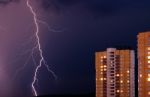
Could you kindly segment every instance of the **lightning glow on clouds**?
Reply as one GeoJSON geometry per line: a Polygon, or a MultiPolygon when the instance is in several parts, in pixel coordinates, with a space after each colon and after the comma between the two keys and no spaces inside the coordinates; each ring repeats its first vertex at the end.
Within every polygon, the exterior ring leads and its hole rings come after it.
{"type": "MultiPolygon", "coordinates": [[[[12,76],[12,81],[13,83],[16,79],[16,77],[20,75],[20,72],[25,71],[26,68],[25,68],[31,60],[32,60],[34,67],[35,65],[34,72],[32,82],[31,84],[32,92],[34,96],[38,96],[39,95],[38,88],[40,88],[40,85],[38,85],[38,79],[40,78],[39,75],[39,71],[42,70],[41,67],[45,67],[48,72],[53,76],[56,81],[57,79],[57,77],[55,73],[51,70],[44,57],[43,52],[41,45],[41,40],[39,35],[40,31],[40,24],[45,25],[43,26],[47,27],[48,31],[57,32],[61,32],[56,30],[52,29],[51,28],[47,22],[40,19],[39,18],[37,14],[34,9],[33,5],[32,4],[34,0],[21,0],[24,2],[21,2],[21,7],[20,4],[18,8],[18,6],[14,6],[13,3],[10,7],[9,5],[6,9],[9,7],[11,8],[12,7],[17,8],[17,9],[16,13],[20,12],[22,10],[27,12],[25,16],[23,15],[26,19],[26,16],[29,17],[29,16],[32,17],[32,21],[30,20],[29,19],[31,25],[27,25],[30,26],[34,29],[31,30],[32,29],[24,28],[26,29],[24,30],[28,30],[28,33],[32,31],[31,37],[28,37],[27,41],[24,42],[26,43],[19,44],[19,46],[22,45],[24,46],[27,43],[32,45],[35,46],[27,49],[23,48],[26,50],[17,54],[19,54],[19,58],[14,57],[15,55],[12,57],[14,58],[13,62],[14,63],[10,62],[11,64],[15,63],[17,67],[17,70],[14,65],[15,71],[14,76],[12,76]],[[26,56],[26,54],[30,54],[22,61],[25,61],[24,64],[18,62],[18,64],[17,66],[16,61],[20,60],[21,56],[24,55],[26,56]],[[18,10],[19,7],[23,8],[18,10]],[[21,64],[21,66],[18,65],[21,64]],[[33,25],[35,26],[32,26],[33,25]]],[[[10,19],[9,17],[11,13],[8,11],[9,12],[8,17],[9,19],[8,20],[6,16],[6,19],[8,23],[6,23],[5,18],[5,14],[4,17],[4,25],[8,27],[10,29],[14,29],[12,30],[11,30],[14,35],[13,39],[14,37],[17,41],[16,36],[16,35],[20,36],[18,34],[21,30],[20,31],[16,29],[19,29],[17,23],[20,24],[26,25],[27,22],[27,21],[22,20],[24,21],[15,22],[15,19],[12,19],[10,19]],[[15,30],[17,34],[14,34],[14,32],[15,30]],[[11,22],[11,23],[8,22],[12,21],[11,22]],[[24,23],[25,21],[26,23],[24,23]]],[[[0,31],[6,32],[4,27],[0,25],[0,31]]],[[[22,18],[22,15],[18,14],[17,17],[21,16],[22,18]]],[[[0,3],[3,3],[2,0],[0,0],[0,3]]],[[[4,0],[5,4],[7,0],[4,0]]],[[[10,35],[10,31],[6,31],[8,32],[10,35]]],[[[7,14],[8,13],[4,11],[4,13],[5,13],[7,14]]],[[[13,14],[16,19],[15,15],[17,14],[13,14]]],[[[3,16],[2,19],[3,21],[3,16]]],[[[18,25],[21,26],[23,25],[18,25]]],[[[10,2],[9,0],[8,2],[10,2]]],[[[20,38],[19,39],[20,41],[20,38]]]]}
{"type": "Polygon", "coordinates": [[[46,22],[39,20],[38,19],[38,18],[35,12],[34,11],[34,10],[31,4],[30,3],[31,0],[27,0],[26,3],[26,4],[33,16],[33,18],[35,26],[35,34],[37,45],[36,47],[35,45],[35,50],[37,48],[39,52],[40,56],[40,59],[38,65],[37,65],[35,70],[33,79],[32,83],[31,87],[32,85],[32,91],[33,89],[34,96],[38,96],[38,95],[35,85],[38,80],[38,72],[42,66],[45,66],[50,73],[52,73],[52,74],[56,80],[57,78],[57,77],[54,72],[50,69],[48,65],[47,65],[43,55],[43,53],[40,42],[39,33],[39,26],[38,21],[43,22],[41,23],[46,23],[46,22]]]}

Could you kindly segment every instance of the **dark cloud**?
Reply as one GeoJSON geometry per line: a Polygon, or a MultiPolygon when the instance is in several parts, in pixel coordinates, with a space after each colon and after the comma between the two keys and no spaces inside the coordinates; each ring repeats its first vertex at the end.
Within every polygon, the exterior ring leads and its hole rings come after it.
{"type": "Polygon", "coordinates": [[[11,2],[17,2],[21,0],[0,0],[0,4],[2,5],[6,5],[10,3],[11,2]]]}
{"type": "Polygon", "coordinates": [[[58,2],[64,5],[72,5],[79,2],[84,1],[82,0],[57,0],[58,2]]]}
{"type": "Polygon", "coordinates": [[[48,10],[53,11],[60,11],[58,12],[70,9],[70,7],[74,7],[79,9],[80,10],[84,9],[85,10],[90,11],[90,12],[95,14],[96,13],[100,13],[101,15],[105,15],[114,13],[118,8],[119,6],[114,3],[114,2],[106,0],[107,1],[99,0],[39,0],[41,5],[45,10],[50,11],[48,10]]]}
{"type": "Polygon", "coordinates": [[[0,4],[6,4],[12,1],[10,0],[0,0],[0,4]]]}
{"type": "Polygon", "coordinates": [[[77,7],[73,5],[82,5],[79,7],[87,9],[89,11],[94,14],[102,15],[106,16],[107,15],[111,15],[116,13],[122,10],[123,9],[125,9],[129,7],[135,7],[136,4],[139,5],[140,8],[141,6],[142,5],[143,8],[145,5],[150,3],[150,1],[146,0],[135,0],[137,1],[131,0],[133,1],[127,0],[112,0],[114,1],[110,0],[39,0],[41,3],[44,9],[49,10],[49,9],[53,9],[57,11],[60,10],[67,9],[72,6],[77,7]],[[144,5],[143,5],[141,4],[144,4],[144,5]]]}

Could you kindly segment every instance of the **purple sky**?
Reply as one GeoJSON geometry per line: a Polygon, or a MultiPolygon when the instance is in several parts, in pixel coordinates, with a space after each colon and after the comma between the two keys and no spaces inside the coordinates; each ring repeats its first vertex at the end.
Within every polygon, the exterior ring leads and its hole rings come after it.
{"type": "MultiPolygon", "coordinates": [[[[0,88],[0,96],[7,96],[20,95],[24,94],[31,95],[31,90],[29,87],[30,87],[32,79],[32,73],[34,69],[33,66],[34,66],[32,62],[29,61],[29,62],[24,70],[27,72],[22,72],[14,78],[15,73],[17,69],[21,67],[26,61],[31,52],[35,38],[33,37],[34,33],[34,29],[33,18],[28,8],[27,8],[25,0],[22,0],[22,1],[15,3],[9,3],[8,5],[4,6],[0,6],[0,45],[0,51],[1,55],[0,74],[1,79],[0,80],[1,87],[0,88]],[[26,75],[25,74],[28,72],[29,72],[28,75],[31,75],[26,78],[27,79],[19,78],[26,75]],[[24,88],[28,87],[29,89],[28,92],[30,93],[26,93],[26,89],[24,88]],[[27,68],[31,68],[32,70],[32,71],[29,69],[27,68]],[[31,51],[30,52],[26,52],[29,51],[31,51]],[[26,79],[27,81],[27,82],[25,81],[26,79]],[[25,89],[25,91],[23,91],[24,89],[25,89]],[[24,92],[25,92],[25,93],[21,93],[24,92]]],[[[39,9],[35,2],[32,2],[35,9],[39,9]]],[[[40,14],[40,10],[39,13],[37,14],[40,14]]]]}
{"type": "MultiPolygon", "coordinates": [[[[20,68],[23,67],[26,62],[30,56],[31,55],[31,51],[34,46],[35,40],[35,35],[34,30],[35,32],[35,26],[33,22],[33,17],[29,9],[26,5],[26,0],[21,0],[17,2],[14,2],[6,3],[6,5],[2,3],[0,7],[0,54],[1,52],[0,77],[1,77],[0,84],[5,85],[1,87],[0,88],[0,96],[23,96],[21,95],[27,96],[32,95],[31,84],[33,77],[33,73],[35,69],[35,67],[31,58],[30,59],[28,63],[23,70],[16,75],[16,71],[20,68]]],[[[48,41],[44,41],[44,37],[48,35],[50,35],[54,33],[60,33],[62,29],[63,28],[55,27],[55,25],[50,25],[57,21],[56,18],[57,18],[56,13],[52,11],[51,13],[50,13],[46,11],[41,7],[40,2],[36,2],[35,0],[31,0],[30,2],[32,5],[39,19],[47,22],[54,31],[56,28],[56,32],[52,31],[49,31],[49,29],[46,25],[40,24],[39,23],[40,29],[40,33],[39,35],[41,39],[42,48],[43,48],[47,45],[48,41]]],[[[52,86],[52,84],[55,84],[51,89],[47,88],[41,89],[39,93],[40,94],[51,94],[55,93],[56,95],[56,90],[54,93],[53,91],[50,93],[53,87],[58,87],[59,82],[56,85],[56,80],[54,83],[54,79],[51,74],[46,71],[46,68],[41,68],[46,72],[41,72],[39,73],[43,73],[38,77],[43,76],[43,80],[39,82],[39,87],[37,87],[37,91],[39,89],[42,84],[42,87],[52,86]],[[47,89],[46,92],[45,91],[44,93],[45,89],[47,89]]],[[[38,62],[38,52],[36,51],[35,50],[34,55],[37,62],[38,62]]],[[[49,62],[49,66],[53,66],[53,68],[56,65],[49,62]]],[[[48,61],[50,57],[49,56],[48,61]]]]}

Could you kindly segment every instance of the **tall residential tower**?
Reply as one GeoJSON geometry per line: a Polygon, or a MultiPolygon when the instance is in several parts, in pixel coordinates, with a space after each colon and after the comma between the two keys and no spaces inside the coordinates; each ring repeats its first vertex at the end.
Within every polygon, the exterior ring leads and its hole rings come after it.
{"type": "Polygon", "coordinates": [[[139,33],[137,37],[138,39],[138,93],[139,97],[150,97],[150,32],[141,32],[143,33],[139,33]]]}
{"type": "Polygon", "coordinates": [[[105,51],[101,52],[96,52],[96,97],[134,97],[135,94],[134,89],[135,91],[134,80],[134,70],[135,60],[134,51],[129,49],[118,50],[115,48],[109,48],[105,51]]]}

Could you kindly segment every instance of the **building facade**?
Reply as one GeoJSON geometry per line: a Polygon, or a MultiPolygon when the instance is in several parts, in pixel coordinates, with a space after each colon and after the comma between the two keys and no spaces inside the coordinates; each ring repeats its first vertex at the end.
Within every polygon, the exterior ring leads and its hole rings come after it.
{"type": "Polygon", "coordinates": [[[138,39],[138,93],[139,97],[150,97],[150,32],[141,32],[143,33],[139,33],[137,37],[138,39]]]}
{"type": "Polygon", "coordinates": [[[96,97],[134,97],[135,94],[134,89],[135,91],[134,80],[134,64],[135,60],[134,51],[132,50],[126,49],[128,50],[118,50],[115,48],[109,48],[105,51],[101,52],[96,52],[95,58],[96,64],[96,97]]]}

